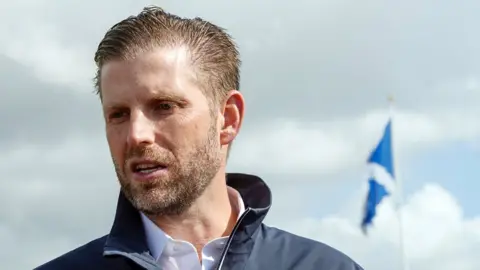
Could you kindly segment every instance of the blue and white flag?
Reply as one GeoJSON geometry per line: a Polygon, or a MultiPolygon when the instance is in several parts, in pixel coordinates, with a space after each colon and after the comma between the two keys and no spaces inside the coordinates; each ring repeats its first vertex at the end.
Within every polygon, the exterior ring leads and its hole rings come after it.
{"type": "Polygon", "coordinates": [[[395,185],[395,176],[392,146],[392,124],[390,119],[386,126],[382,137],[378,144],[369,157],[367,161],[370,170],[370,174],[368,182],[368,190],[365,203],[361,226],[364,233],[367,234],[367,227],[371,226],[374,218],[376,216],[377,208],[380,203],[385,197],[390,195],[394,191],[395,185]]]}

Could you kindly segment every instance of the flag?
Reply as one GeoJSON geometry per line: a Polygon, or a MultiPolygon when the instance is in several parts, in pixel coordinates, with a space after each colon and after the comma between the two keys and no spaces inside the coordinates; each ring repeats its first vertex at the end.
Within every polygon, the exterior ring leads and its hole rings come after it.
{"type": "Polygon", "coordinates": [[[390,119],[386,126],[382,137],[375,148],[370,155],[367,161],[367,164],[370,168],[370,174],[368,182],[368,189],[365,202],[361,226],[364,233],[367,234],[367,228],[372,225],[373,220],[376,215],[377,208],[383,199],[391,194],[395,185],[394,181],[395,177],[392,143],[392,123],[390,119]]]}

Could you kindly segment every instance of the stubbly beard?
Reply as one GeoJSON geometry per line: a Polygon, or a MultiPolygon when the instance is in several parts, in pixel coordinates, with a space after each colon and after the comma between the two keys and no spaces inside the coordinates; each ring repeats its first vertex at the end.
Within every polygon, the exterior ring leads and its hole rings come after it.
{"type": "Polygon", "coordinates": [[[180,215],[190,208],[193,204],[204,192],[221,167],[221,153],[219,144],[216,139],[216,132],[215,127],[213,124],[209,130],[207,138],[203,143],[192,148],[186,153],[182,153],[177,159],[170,153],[165,153],[165,150],[155,148],[155,146],[140,146],[135,149],[130,149],[125,160],[135,157],[146,158],[160,161],[168,165],[168,171],[167,176],[148,183],[133,183],[120,168],[114,159],[115,170],[123,192],[125,196],[137,210],[141,211],[148,215],[159,216],[167,216],[180,215]]]}

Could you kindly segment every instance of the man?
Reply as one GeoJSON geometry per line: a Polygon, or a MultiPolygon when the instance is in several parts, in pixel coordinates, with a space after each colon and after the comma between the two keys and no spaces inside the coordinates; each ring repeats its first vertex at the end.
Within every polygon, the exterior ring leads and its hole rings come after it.
{"type": "Polygon", "coordinates": [[[178,269],[285,270],[289,269],[312,270],[358,270],[362,268],[345,255],[326,245],[262,224],[271,204],[271,193],[267,186],[259,177],[243,174],[226,174],[225,169],[229,148],[240,129],[244,116],[245,102],[239,90],[239,54],[233,41],[220,27],[198,18],[186,19],[170,14],[157,7],[148,7],[136,16],[130,17],[113,26],[99,44],[95,59],[98,69],[96,85],[103,108],[107,138],[114,165],[121,187],[116,216],[110,233],[37,268],[42,270],[61,269],[71,270],[78,269],[161,269],[165,270],[178,269]]]}

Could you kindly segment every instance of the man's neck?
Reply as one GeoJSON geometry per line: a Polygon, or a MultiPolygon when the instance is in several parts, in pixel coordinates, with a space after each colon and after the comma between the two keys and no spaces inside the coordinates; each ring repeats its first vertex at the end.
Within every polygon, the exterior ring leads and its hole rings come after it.
{"type": "Polygon", "coordinates": [[[231,204],[227,188],[225,177],[225,173],[221,172],[216,177],[204,193],[192,206],[189,210],[180,216],[168,217],[157,217],[148,216],[151,220],[167,234],[171,237],[175,239],[187,241],[192,243],[200,254],[203,246],[211,240],[220,237],[229,235],[235,225],[239,213],[231,204]]]}

